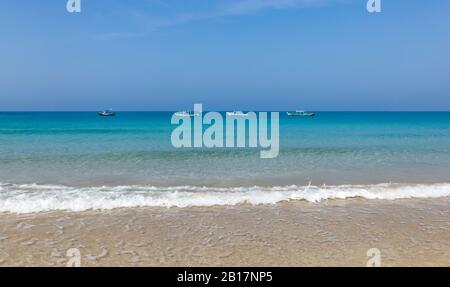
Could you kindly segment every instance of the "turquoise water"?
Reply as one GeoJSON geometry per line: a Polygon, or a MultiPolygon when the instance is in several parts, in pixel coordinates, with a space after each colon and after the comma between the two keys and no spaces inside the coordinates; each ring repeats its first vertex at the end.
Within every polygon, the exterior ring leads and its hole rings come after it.
{"type": "Polygon", "coordinates": [[[128,185],[133,184],[172,185],[208,185],[219,186],[304,184],[311,182],[319,184],[340,184],[398,182],[416,182],[423,183],[444,182],[450,180],[450,113],[321,113],[315,118],[292,118],[280,113],[280,153],[276,159],[260,159],[259,148],[191,149],[176,149],[171,145],[170,136],[174,126],[169,123],[172,113],[158,112],[138,113],[124,112],[113,118],[97,117],[95,113],[0,113],[0,182],[81,185],[128,185]]]}
{"type": "Polygon", "coordinates": [[[406,183],[430,183],[450,181],[450,113],[382,113],[370,112],[340,113],[324,112],[313,118],[288,117],[280,112],[280,153],[276,159],[260,159],[259,148],[195,149],[177,149],[171,146],[170,135],[175,126],[170,124],[171,112],[123,112],[112,118],[97,117],[95,113],[81,112],[77,113],[0,113],[0,182],[15,183],[60,184],[75,186],[148,184],[158,186],[188,185],[225,186],[281,185],[294,184],[347,184],[397,182],[406,183]]]}
{"type": "Polygon", "coordinates": [[[116,117],[99,117],[94,113],[0,113],[0,212],[36,212],[54,210],[68,210],[107,209],[121,207],[156,206],[230,205],[243,203],[270,204],[288,200],[305,200],[314,202],[322,200],[361,197],[369,199],[390,199],[450,196],[450,113],[386,113],[364,112],[345,113],[321,112],[315,117],[289,117],[280,112],[280,155],[273,159],[260,159],[260,148],[174,148],[171,143],[171,134],[175,126],[170,124],[172,112],[119,112],[116,117]]]}

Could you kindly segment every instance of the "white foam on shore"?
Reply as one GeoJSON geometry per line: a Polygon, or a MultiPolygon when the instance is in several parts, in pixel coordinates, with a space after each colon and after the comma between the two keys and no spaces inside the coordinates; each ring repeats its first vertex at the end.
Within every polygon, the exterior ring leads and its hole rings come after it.
{"type": "Polygon", "coordinates": [[[18,184],[0,184],[0,212],[27,213],[61,210],[77,211],[109,209],[129,207],[180,207],[249,204],[255,205],[264,204],[274,204],[285,201],[305,200],[311,202],[318,202],[324,200],[353,198],[358,197],[368,199],[379,199],[390,200],[412,198],[434,198],[450,196],[450,183],[440,184],[387,184],[365,185],[313,186],[302,186],[248,187],[229,187],[225,188],[185,186],[169,187],[142,186],[90,187],[80,188],[56,185],[18,184]]]}

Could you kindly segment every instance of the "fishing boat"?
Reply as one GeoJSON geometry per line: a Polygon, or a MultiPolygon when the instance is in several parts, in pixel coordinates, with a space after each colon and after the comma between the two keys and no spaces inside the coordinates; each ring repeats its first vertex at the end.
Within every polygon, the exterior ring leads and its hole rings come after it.
{"type": "Polygon", "coordinates": [[[244,117],[248,116],[248,114],[244,113],[241,111],[233,111],[231,112],[227,112],[227,114],[226,112],[227,116],[239,116],[244,117]]]}
{"type": "Polygon", "coordinates": [[[191,111],[179,111],[181,112],[177,112],[176,111],[175,116],[184,117],[191,117],[198,116],[201,114],[191,111]]]}
{"type": "Polygon", "coordinates": [[[287,115],[290,116],[302,116],[311,117],[316,115],[317,114],[313,113],[306,112],[302,110],[298,110],[294,112],[287,112],[287,115]]]}
{"type": "Polygon", "coordinates": [[[98,116],[106,117],[109,116],[109,117],[114,116],[117,114],[111,110],[113,109],[109,109],[98,113],[98,116]]]}

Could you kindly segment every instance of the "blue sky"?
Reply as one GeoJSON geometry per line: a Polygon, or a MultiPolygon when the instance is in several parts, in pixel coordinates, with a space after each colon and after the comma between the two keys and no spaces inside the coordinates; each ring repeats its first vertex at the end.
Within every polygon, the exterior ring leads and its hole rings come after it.
{"type": "Polygon", "coordinates": [[[81,14],[66,13],[66,0],[0,0],[0,110],[96,110],[109,107],[119,110],[169,110],[192,109],[194,103],[203,103],[205,109],[212,110],[242,109],[247,110],[289,110],[301,108],[311,110],[450,110],[450,0],[382,0],[382,14],[368,14],[365,0],[83,0],[81,14]]]}

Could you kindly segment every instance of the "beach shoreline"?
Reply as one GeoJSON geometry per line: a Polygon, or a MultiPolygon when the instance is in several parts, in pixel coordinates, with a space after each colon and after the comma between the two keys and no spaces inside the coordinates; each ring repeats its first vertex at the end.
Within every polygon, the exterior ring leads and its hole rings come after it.
{"type": "Polygon", "coordinates": [[[250,205],[173,208],[152,207],[126,208],[100,211],[94,210],[79,212],[58,211],[22,214],[4,213],[0,214],[0,266],[65,266],[70,258],[66,256],[67,249],[76,248],[80,251],[80,266],[365,266],[370,258],[367,254],[368,249],[376,248],[381,252],[381,266],[450,266],[450,197],[430,199],[370,200],[361,199],[329,200],[318,203],[311,203],[303,201],[285,202],[273,205],[250,205]]]}

